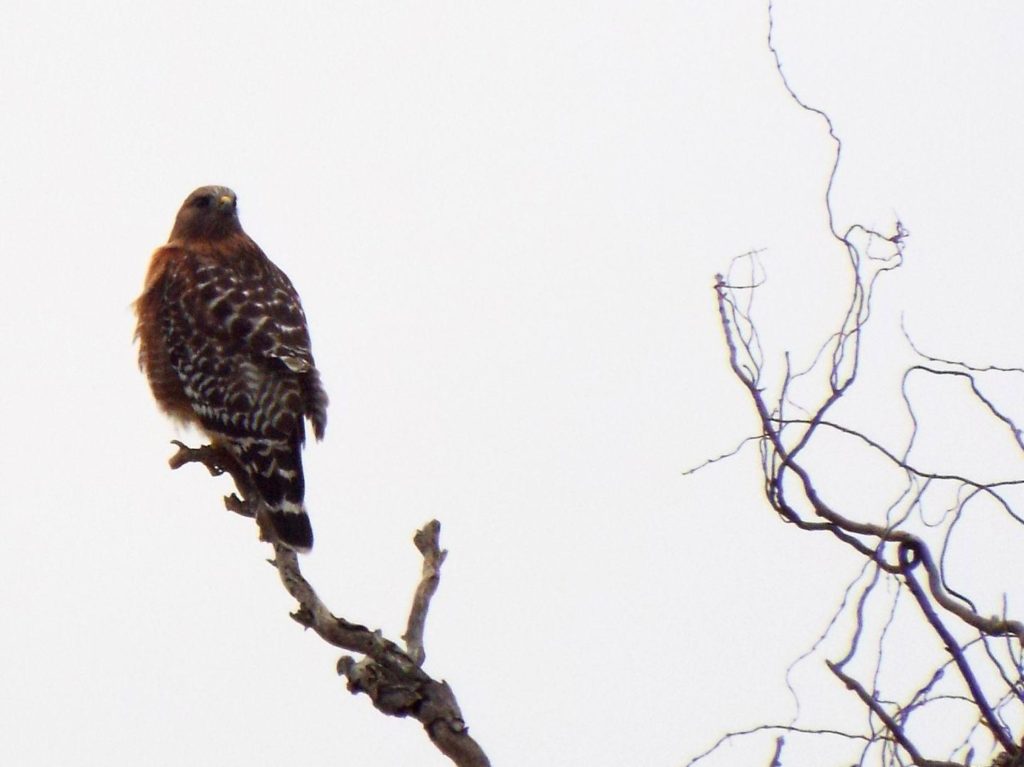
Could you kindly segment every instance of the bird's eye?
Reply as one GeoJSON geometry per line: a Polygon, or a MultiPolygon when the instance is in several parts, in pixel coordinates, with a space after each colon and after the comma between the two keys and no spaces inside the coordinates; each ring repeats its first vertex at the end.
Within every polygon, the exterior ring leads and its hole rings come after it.
{"type": "Polygon", "coordinates": [[[212,198],[208,195],[204,195],[197,198],[194,203],[194,206],[198,208],[208,208],[212,202],[212,198]]]}

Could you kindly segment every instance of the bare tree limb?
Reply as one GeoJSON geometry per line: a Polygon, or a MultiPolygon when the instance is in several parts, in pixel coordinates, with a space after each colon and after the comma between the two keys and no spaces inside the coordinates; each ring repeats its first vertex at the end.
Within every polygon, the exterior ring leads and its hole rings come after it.
{"type": "Polygon", "coordinates": [[[939,761],[924,758],[917,749],[913,742],[906,736],[902,727],[893,719],[879,702],[865,690],[861,684],[851,677],[845,674],[836,664],[826,661],[829,670],[841,680],[847,688],[856,693],[861,700],[883,723],[890,734],[908,754],[917,767],[963,767],[955,762],[939,761]]]}
{"type": "MultiPolygon", "coordinates": [[[[274,541],[275,556],[272,561],[286,590],[298,603],[298,609],[290,617],[335,647],[364,656],[358,660],[346,654],[337,663],[337,672],[346,677],[348,690],[354,694],[365,693],[377,709],[390,716],[414,718],[419,721],[436,747],[460,767],[489,767],[490,763],[482,748],[470,735],[453,691],[447,682],[435,680],[422,669],[425,653],[423,636],[430,600],[438,586],[441,565],[447,553],[439,547],[440,523],[434,519],[415,534],[414,541],[424,559],[422,576],[415,593],[405,638],[408,651],[386,638],[381,633],[334,615],[321,600],[313,587],[302,574],[296,552],[274,541]]],[[[260,519],[259,507],[247,499],[254,498],[252,484],[244,469],[215,446],[192,448],[175,441],[179,451],[169,461],[174,470],[188,463],[202,463],[214,475],[230,473],[241,496],[232,495],[225,498],[225,506],[233,512],[260,519]]],[[[261,526],[265,541],[268,528],[261,526]]]]}
{"type": "Polygon", "coordinates": [[[403,636],[409,655],[421,667],[426,657],[423,640],[427,612],[432,598],[438,587],[440,578],[440,568],[448,552],[439,547],[440,522],[433,520],[415,534],[414,543],[423,557],[422,575],[414,597],[408,621],[408,628],[403,636]]]}
{"type": "Polygon", "coordinates": [[[970,691],[973,699],[990,731],[1008,753],[1013,754],[1017,753],[1017,746],[1009,734],[997,719],[979,684],[975,673],[966,660],[961,647],[936,614],[927,595],[913,573],[914,569],[925,560],[916,544],[905,542],[899,546],[899,559],[904,578],[929,623],[942,639],[948,652],[952,655],[955,663],[970,691]]]}
{"type": "MultiPolygon", "coordinates": [[[[1024,515],[1015,510],[1024,478],[981,481],[962,470],[930,471],[912,457],[924,415],[917,414],[907,382],[913,374],[956,377],[967,383],[965,396],[997,420],[982,422],[1000,437],[1005,427],[1024,451],[1024,429],[987,389],[992,375],[1024,373],[1022,368],[997,365],[974,366],[921,353],[902,329],[912,350],[926,361],[905,366],[897,396],[910,422],[909,438],[899,453],[850,423],[850,395],[860,376],[865,328],[871,316],[874,287],[882,274],[901,266],[908,231],[897,218],[889,235],[854,224],[842,231],[834,215],[832,197],[844,146],[828,113],[802,100],[788,79],[774,41],[775,22],[769,1],[768,46],[787,95],[797,106],[821,119],[835,148],[823,197],[829,228],[846,253],[851,281],[841,320],[823,334],[809,365],[794,371],[790,351],[765,349],[753,313],[755,293],[767,280],[759,250],[738,256],[714,284],[730,370],[744,388],[758,420],[757,433],[737,442],[737,448],[706,461],[688,474],[733,456],[751,439],[759,445],[764,498],[781,519],[804,531],[827,532],[865,559],[824,632],[795,663],[819,652],[824,639],[853,625],[840,662],[825,661],[832,674],[857,695],[869,714],[859,763],[891,767],[946,767],[971,765],[978,753],[999,751],[993,765],[1024,767],[1024,754],[1019,731],[1024,714],[1024,623],[1008,614],[1006,593],[1001,614],[983,614],[978,606],[987,599],[949,586],[946,555],[954,538],[960,539],[965,506],[983,498],[994,501],[995,511],[1024,526],[1024,515]],[[846,472],[848,455],[874,452],[892,467],[881,483],[869,476],[859,478],[868,491],[862,494],[843,482],[836,493],[830,475],[846,472]],[[907,653],[906,638],[895,635],[913,630],[910,653],[928,657],[924,681],[901,684],[906,693],[893,694],[892,652],[907,653]],[[897,495],[876,502],[877,484],[884,487],[895,477],[903,484],[897,495]],[[944,761],[923,757],[928,750],[947,749],[962,734],[963,738],[944,761]],[[848,669],[859,668],[867,659],[873,666],[868,687],[848,669]],[[957,710],[955,737],[942,710],[943,704],[957,710]],[[875,570],[855,601],[849,597],[870,567],[875,570]],[[948,654],[931,650],[936,636],[948,654]]],[[[731,733],[693,761],[697,761],[740,733],[731,733]]],[[[990,563],[975,555],[970,564],[986,566],[990,563]]],[[[792,726],[801,719],[799,696],[792,726]]],[[[808,734],[804,728],[793,728],[794,737],[808,734]]],[[[949,463],[961,457],[949,450],[949,463]]],[[[772,761],[782,762],[780,747],[772,761]]]]}

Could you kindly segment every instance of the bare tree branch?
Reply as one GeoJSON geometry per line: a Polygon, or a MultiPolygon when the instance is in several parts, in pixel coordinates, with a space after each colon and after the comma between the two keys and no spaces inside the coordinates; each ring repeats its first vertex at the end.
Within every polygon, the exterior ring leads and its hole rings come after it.
{"type": "MultiPolygon", "coordinates": [[[[439,546],[440,523],[434,519],[416,533],[414,540],[424,559],[421,579],[417,586],[405,636],[407,651],[378,632],[336,616],[328,609],[302,574],[296,552],[274,541],[275,556],[272,561],[286,590],[298,603],[298,609],[290,616],[299,624],[312,630],[326,642],[343,650],[365,656],[358,660],[346,654],[337,663],[337,672],[346,677],[349,692],[367,694],[377,709],[390,716],[415,718],[421,723],[434,745],[460,767],[489,767],[490,762],[481,747],[470,735],[453,691],[447,682],[433,679],[421,668],[426,655],[422,638],[430,601],[439,584],[440,568],[446,554],[439,546]]],[[[221,450],[211,445],[193,449],[175,441],[179,451],[169,461],[173,469],[192,463],[202,463],[214,475],[230,473],[241,496],[232,495],[225,498],[225,505],[230,511],[261,520],[258,505],[247,500],[255,497],[252,483],[243,469],[221,450]]],[[[260,525],[264,540],[270,528],[260,525]]]]}
{"type": "Polygon", "coordinates": [[[433,520],[415,534],[414,543],[423,557],[422,577],[415,594],[409,617],[407,630],[403,637],[410,655],[421,667],[425,659],[423,639],[427,614],[431,600],[438,587],[440,578],[440,568],[448,552],[439,547],[440,522],[433,520]]]}
{"type": "MultiPolygon", "coordinates": [[[[824,331],[808,366],[794,370],[790,351],[764,348],[753,311],[755,293],[767,281],[760,250],[736,257],[725,276],[717,274],[714,286],[730,369],[745,390],[758,421],[757,433],[732,442],[738,446],[707,461],[688,473],[732,457],[750,440],[758,444],[765,499],[782,520],[805,532],[827,532],[864,559],[825,630],[787,671],[786,682],[798,700],[790,734],[812,738],[814,728],[797,727],[803,712],[789,676],[794,664],[823,651],[825,638],[853,624],[839,661],[824,661],[832,675],[857,695],[868,715],[859,764],[930,767],[963,767],[988,750],[998,766],[1024,767],[1020,730],[1024,721],[1024,622],[1009,615],[1005,593],[1000,614],[985,614],[978,608],[993,598],[950,587],[946,553],[963,537],[965,509],[977,499],[992,499],[994,512],[1024,526],[1024,516],[1013,507],[1021,498],[1022,476],[983,481],[955,467],[957,451],[947,451],[942,471],[927,469],[917,457],[921,424],[934,414],[917,410],[907,383],[911,376],[955,377],[967,384],[962,394],[996,420],[981,419],[992,435],[1012,434],[1018,450],[1024,451],[1024,435],[1017,418],[988,393],[992,376],[1019,374],[1024,369],[1000,365],[978,366],[922,354],[902,328],[911,350],[925,361],[906,365],[893,398],[910,418],[909,435],[901,451],[891,449],[852,422],[849,396],[860,381],[865,327],[871,318],[874,289],[880,276],[902,265],[907,229],[897,219],[888,235],[854,224],[840,232],[831,201],[843,147],[830,115],[800,98],[784,71],[774,40],[775,24],[769,2],[768,47],[785,90],[795,105],[823,120],[835,149],[823,197],[830,231],[846,253],[850,283],[839,322],[824,331]],[[860,477],[864,492],[831,482],[853,453],[880,456],[886,463],[884,488],[895,479],[902,487],[878,503],[874,477],[860,477]],[[891,672],[908,650],[916,663],[928,658],[923,680],[907,684],[891,672]],[[928,752],[944,751],[963,734],[945,761],[923,756],[928,752]],[[867,661],[870,686],[858,680],[867,661]],[[955,719],[938,709],[955,707],[955,719]],[[956,500],[940,502],[943,492],[956,500]]],[[[706,757],[722,743],[758,729],[728,734],[690,764],[706,757]]],[[[782,764],[782,749],[779,745],[772,762],[782,764]]]]}
{"type": "Polygon", "coordinates": [[[905,542],[899,546],[899,560],[904,578],[927,620],[942,639],[948,652],[952,655],[956,665],[970,690],[972,696],[991,732],[1008,753],[1015,753],[1017,747],[1013,740],[996,718],[979,684],[974,671],[964,657],[963,650],[939,618],[932,606],[931,601],[913,574],[914,569],[925,560],[916,544],[905,542]]]}
{"type": "Polygon", "coordinates": [[[956,763],[926,759],[919,752],[914,744],[905,734],[902,727],[886,712],[884,708],[874,697],[869,694],[859,682],[844,673],[836,664],[826,661],[829,670],[841,680],[847,688],[855,692],[862,701],[884,724],[890,734],[908,754],[918,767],[962,767],[956,763]]]}

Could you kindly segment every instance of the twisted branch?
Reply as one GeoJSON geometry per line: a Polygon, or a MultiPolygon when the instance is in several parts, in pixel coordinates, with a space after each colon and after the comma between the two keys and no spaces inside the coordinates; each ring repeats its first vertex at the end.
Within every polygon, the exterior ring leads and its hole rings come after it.
{"type": "MultiPolygon", "coordinates": [[[[784,90],[793,103],[823,122],[834,149],[822,200],[830,232],[847,257],[851,284],[841,320],[826,336],[806,368],[793,372],[789,351],[779,355],[781,380],[774,388],[766,384],[768,361],[752,311],[755,291],[766,279],[759,252],[736,257],[727,276],[716,275],[715,290],[730,368],[751,399],[759,429],[729,452],[708,460],[695,471],[736,454],[751,440],[759,445],[764,497],[784,521],[806,531],[827,532],[865,558],[864,565],[825,632],[800,660],[816,652],[844,613],[856,623],[841,662],[825,661],[831,673],[858,696],[868,713],[868,728],[860,763],[865,764],[870,748],[880,747],[879,764],[893,767],[911,762],[919,767],[949,767],[973,764],[978,744],[1000,752],[992,765],[1024,767],[1024,749],[1011,729],[1024,716],[1024,622],[1008,617],[1004,594],[1002,615],[983,615],[972,600],[948,585],[944,558],[965,506],[976,498],[989,498],[1011,519],[1024,526],[1024,516],[1013,509],[1010,499],[1024,479],[980,482],[962,473],[929,471],[910,458],[920,426],[906,384],[911,375],[954,376],[967,383],[970,393],[1024,451],[1024,430],[980,387],[975,374],[1024,373],[1024,369],[1001,366],[974,366],[921,353],[903,329],[912,350],[925,360],[905,368],[899,392],[911,423],[910,436],[901,454],[842,422],[837,405],[855,386],[861,367],[863,332],[871,315],[873,288],[882,274],[901,266],[907,231],[898,219],[888,235],[854,224],[842,231],[834,215],[832,197],[844,146],[828,113],[802,100],[787,77],[774,42],[773,7],[768,1],[768,47],[784,90]],[[840,472],[846,452],[825,453],[833,442],[818,437],[826,432],[852,437],[839,448],[845,452],[856,441],[882,456],[906,479],[897,499],[886,502],[884,523],[875,523],[861,511],[862,498],[828,499],[827,479],[831,461],[840,472]],[[878,689],[890,679],[883,672],[887,637],[898,613],[907,614],[898,597],[909,592],[921,611],[915,628],[938,637],[948,653],[902,705],[878,689]],[[938,761],[924,756],[923,739],[949,728],[950,723],[910,730],[909,720],[920,721],[935,701],[963,701],[975,709],[963,740],[949,755],[964,761],[938,761]],[[925,518],[925,493],[940,487],[955,487],[957,502],[940,517],[948,521],[937,557],[926,538],[940,523],[925,518]],[[873,653],[874,675],[869,688],[856,679],[844,667],[865,654],[870,632],[878,633],[873,653]],[[796,400],[797,382],[809,381],[820,393],[810,403],[796,400]],[[847,603],[851,588],[871,568],[872,576],[853,608],[847,603]],[[1006,648],[998,655],[988,642],[1002,637],[1006,648]],[[881,257],[870,251],[881,242],[887,251],[881,257]],[[890,600],[884,613],[874,602],[884,598],[890,600]],[[976,737],[987,730],[989,740],[976,737]]],[[[781,762],[781,746],[772,761],[781,762]]]]}

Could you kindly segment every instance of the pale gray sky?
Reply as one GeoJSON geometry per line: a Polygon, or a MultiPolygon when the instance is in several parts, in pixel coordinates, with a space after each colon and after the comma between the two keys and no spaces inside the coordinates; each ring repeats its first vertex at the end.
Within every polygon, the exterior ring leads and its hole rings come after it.
{"type": "MultiPolygon", "coordinates": [[[[6,1],[0,31],[0,322],[6,339],[0,535],[0,763],[22,765],[445,764],[415,722],[389,720],[346,692],[332,670],[337,653],[287,619],[289,605],[251,525],[218,509],[228,485],[193,466],[173,474],[165,466],[177,431],[157,411],[135,363],[131,310],[150,252],[165,240],[179,203],[198,184],[223,183],[238,192],[243,226],[298,285],[332,405],[326,441],[307,448],[308,501],[318,542],[304,569],[336,614],[400,635],[420,563],[409,538],[424,521],[438,516],[450,554],[427,628],[428,671],[451,682],[473,731],[497,765],[680,765],[726,730],[791,716],[783,669],[818,633],[856,562],[827,541],[808,541],[777,521],[761,499],[753,452],[688,479],[681,471],[731,447],[754,428],[746,400],[728,372],[710,284],[735,254],[762,247],[772,283],[763,300],[805,356],[842,297],[843,254],[828,238],[820,200],[832,151],[820,123],[787,100],[765,45],[766,9],[760,0],[640,3],[83,3],[6,1]]],[[[778,2],[778,43],[792,83],[808,101],[828,110],[847,145],[835,192],[837,219],[888,229],[895,214],[912,230],[907,265],[880,292],[877,350],[896,349],[899,312],[924,345],[947,356],[1022,364],[1009,329],[1018,324],[1022,228],[1022,9],[1009,4],[836,2],[778,2]]],[[[715,764],[766,764],[764,741],[728,753],[715,764]]]]}

